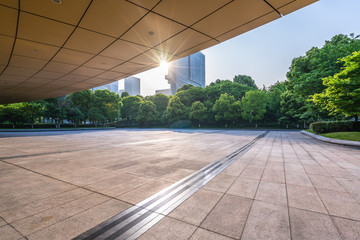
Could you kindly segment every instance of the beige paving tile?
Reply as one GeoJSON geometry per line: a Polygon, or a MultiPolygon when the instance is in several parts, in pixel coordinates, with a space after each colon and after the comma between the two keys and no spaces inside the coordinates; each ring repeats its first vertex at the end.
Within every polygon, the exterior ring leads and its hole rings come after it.
{"type": "Polygon", "coordinates": [[[318,190],[320,197],[324,203],[330,214],[336,216],[348,218],[356,220],[360,220],[360,205],[352,198],[350,194],[343,192],[337,192],[325,190],[318,190]]]}
{"type": "Polygon", "coordinates": [[[285,174],[296,175],[300,175],[298,174],[302,175],[306,174],[304,169],[300,163],[296,163],[288,162],[289,163],[285,163],[285,174]]]}
{"type": "Polygon", "coordinates": [[[264,181],[276,182],[281,183],[285,183],[284,172],[282,171],[269,169],[265,169],[262,176],[261,180],[264,181]]]}
{"type": "Polygon", "coordinates": [[[254,199],[255,195],[257,189],[259,184],[259,180],[245,178],[239,177],[232,185],[227,192],[227,194],[230,194],[242,197],[251,198],[249,199],[254,199]]]}
{"type": "Polygon", "coordinates": [[[314,175],[310,174],[308,175],[312,182],[315,188],[320,189],[322,189],[334,191],[345,192],[344,188],[343,188],[336,182],[334,178],[326,176],[318,175],[314,175]]]}
{"type": "Polygon", "coordinates": [[[227,168],[223,171],[224,174],[237,177],[240,175],[245,168],[246,166],[247,165],[241,162],[235,162],[232,164],[227,168]]]}
{"type": "Polygon", "coordinates": [[[336,217],[332,217],[333,220],[339,231],[342,238],[342,239],[349,240],[356,240],[360,239],[360,222],[342,218],[336,217]]]}
{"type": "Polygon", "coordinates": [[[324,167],[329,174],[333,177],[338,178],[354,178],[349,172],[338,166],[324,166],[324,167]]]}
{"type": "Polygon", "coordinates": [[[225,193],[234,181],[235,181],[236,177],[235,176],[231,176],[222,173],[218,175],[205,185],[203,188],[208,190],[215,191],[223,193],[225,193]]]}
{"type": "Polygon", "coordinates": [[[137,178],[137,176],[124,173],[121,173],[117,172],[116,176],[111,177],[98,182],[93,183],[85,186],[85,188],[95,191],[99,191],[103,189],[109,188],[115,185],[122,184],[133,179],[137,178]]]}
{"type": "Polygon", "coordinates": [[[41,230],[33,234],[28,236],[28,240],[56,240],[71,239],[77,236],[91,228],[96,226],[104,221],[121,212],[132,206],[117,200],[110,200],[71,217],[57,223],[41,230]]]}
{"type": "Polygon", "coordinates": [[[311,240],[311,239],[315,240],[322,239],[341,239],[341,238],[329,215],[322,214],[303,210],[299,209],[291,208],[289,210],[290,214],[290,218],[292,235],[292,239],[296,240],[299,239],[307,239],[311,240]]]}
{"type": "Polygon", "coordinates": [[[69,191],[56,195],[34,202],[21,206],[10,209],[0,213],[1,217],[10,223],[47,210],[52,208],[74,200],[90,194],[91,192],[80,188],[69,191]]]}
{"type": "Polygon", "coordinates": [[[291,207],[298,208],[306,210],[318,212],[327,214],[327,212],[323,204],[314,188],[307,187],[288,184],[287,185],[287,189],[289,205],[291,207]]]}
{"type": "Polygon", "coordinates": [[[171,217],[197,226],[201,225],[200,224],[210,212],[222,196],[222,194],[217,192],[205,190],[200,190],[197,192],[179,206],[168,215],[171,217]]]}
{"type": "Polygon", "coordinates": [[[183,240],[189,239],[196,229],[196,227],[192,225],[173,219],[166,217],[165,217],[154,226],[138,238],[140,240],[161,240],[176,239],[180,240],[185,239],[183,240]]]}
{"type": "Polygon", "coordinates": [[[360,180],[355,179],[341,178],[336,178],[336,181],[340,183],[340,185],[350,193],[356,194],[360,194],[360,180]]]}
{"type": "Polygon", "coordinates": [[[15,228],[24,235],[28,235],[46,227],[79,213],[97,205],[109,200],[109,198],[95,193],[83,197],[56,207],[40,213],[12,223],[15,228]]]}
{"type": "Polygon", "coordinates": [[[118,184],[108,188],[99,190],[100,193],[114,197],[118,196],[119,195],[132,190],[148,183],[152,181],[153,181],[153,179],[145,177],[138,177],[126,182],[123,184],[118,184]]]}
{"type": "Polygon", "coordinates": [[[0,216],[0,227],[7,224],[0,216]]]}
{"type": "Polygon", "coordinates": [[[251,168],[249,167],[245,169],[240,176],[246,178],[254,179],[256,180],[260,180],[261,178],[261,177],[263,170],[262,168],[251,168]]]}
{"type": "Polygon", "coordinates": [[[165,181],[175,182],[179,181],[184,178],[190,175],[195,172],[194,170],[184,169],[175,169],[175,170],[163,175],[159,178],[156,180],[165,181]]]}
{"type": "Polygon", "coordinates": [[[311,182],[306,174],[290,174],[286,173],[286,183],[289,184],[303,186],[309,187],[313,187],[312,183],[311,182]]]}
{"type": "Polygon", "coordinates": [[[0,228],[0,240],[12,240],[21,239],[22,237],[22,235],[20,234],[13,228],[9,225],[5,225],[1,227],[0,228]]]}
{"type": "Polygon", "coordinates": [[[273,203],[287,206],[286,191],[285,184],[280,183],[270,182],[261,181],[255,197],[256,200],[259,200],[271,203],[273,203]]]}
{"type": "Polygon", "coordinates": [[[271,158],[270,158],[267,164],[265,169],[267,170],[271,170],[284,171],[284,167],[283,162],[282,160],[277,162],[275,162],[271,161],[271,158]]]}
{"type": "Polygon", "coordinates": [[[190,240],[202,240],[206,239],[217,240],[230,240],[231,238],[226,237],[222,235],[216,234],[218,233],[210,232],[210,231],[199,228],[195,231],[195,233],[191,236],[190,240]]]}
{"type": "Polygon", "coordinates": [[[159,181],[153,181],[133,190],[118,196],[116,198],[125,202],[136,204],[140,202],[158,192],[164,189],[172,184],[171,182],[159,181]]]}
{"type": "Polygon", "coordinates": [[[252,200],[231,195],[225,194],[224,196],[210,213],[201,225],[201,227],[207,229],[211,231],[216,232],[229,237],[235,238],[239,238],[240,236],[250,209],[252,200]]]}
{"type": "Polygon", "coordinates": [[[351,195],[360,205],[360,195],[355,194],[351,194],[351,195]]]}
{"type": "Polygon", "coordinates": [[[249,214],[249,217],[246,223],[244,231],[242,235],[241,239],[272,239],[276,240],[285,239],[290,239],[290,235],[289,220],[288,211],[287,207],[270,203],[261,202],[255,200],[249,214]]]}

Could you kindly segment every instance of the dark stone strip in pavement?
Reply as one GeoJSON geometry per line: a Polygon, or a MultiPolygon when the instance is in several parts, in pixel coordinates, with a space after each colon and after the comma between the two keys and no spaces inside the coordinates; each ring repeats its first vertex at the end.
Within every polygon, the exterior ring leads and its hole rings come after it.
{"type": "Polygon", "coordinates": [[[121,213],[114,217],[74,238],[76,240],[84,239],[88,240],[97,238],[104,239],[132,239],[136,236],[140,236],[142,233],[155,224],[164,216],[173,209],[179,205],[226,168],[240,156],[240,154],[244,154],[248,150],[256,143],[256,141],[265,136],[269,132],[264,132],[251,141],[232,153],[221,159],[212,163],[209,165],[180,181],[163,190],[133,207],[121,213]]]}

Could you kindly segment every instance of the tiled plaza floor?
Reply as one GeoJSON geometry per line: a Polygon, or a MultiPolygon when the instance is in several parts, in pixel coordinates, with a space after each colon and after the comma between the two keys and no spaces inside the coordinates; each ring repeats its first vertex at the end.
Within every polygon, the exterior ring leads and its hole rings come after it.
{"type": "MultiPolygon", "coordinates": [[[[131,130],[29,133],[0,133],[0,239],[70,239],[95,226],[216,160],[222,158],[258,136],[262,131],[212,130],[195,131],[147,130],[131,130]]],[[[140,239],[360,239],[360,150],[319,142],[297,132],[272,131],[258,142],[247,152],[225,170],[140,237],[140,239]]]]}

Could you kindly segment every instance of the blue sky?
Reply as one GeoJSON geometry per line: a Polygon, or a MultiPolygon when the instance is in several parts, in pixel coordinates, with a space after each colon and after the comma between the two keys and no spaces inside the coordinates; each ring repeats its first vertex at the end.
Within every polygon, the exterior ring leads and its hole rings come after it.
{"type": "MultiPolygon", "coordinates": [[[[231,79],[238,74],[245,74],[251,76],[259,87],[264,85],[268,87],[277,81],[282,81],[286,79],[286,74],[291,64],[292,59],[305,54],[312,46],[321,47],[325,41],[337,34],[346,34],[355,33],[356,35],[360,34],[360,0],[321,0],[313,4],[260,27],[212,47],[202,51],[206,57],[206,85],[218,79],[231,79]]],[[[136,75],[141,78],[141,94],[144,96],[154,94],[156,89],[170,88],[164,77],[164,69],[156,68],[140,74],[136,75]]],[[[121,80],[118,87],[122,88],[122,82],[121,80]]]]}

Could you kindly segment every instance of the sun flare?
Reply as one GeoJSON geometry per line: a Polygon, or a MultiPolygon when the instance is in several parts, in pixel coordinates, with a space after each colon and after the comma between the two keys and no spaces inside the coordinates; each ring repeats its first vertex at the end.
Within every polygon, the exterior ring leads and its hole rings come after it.
{"type": "Polygon", "coordinates": [[[168,72],[168,68],[169,64],[165,61],[161,61],[160,66],[161,70],[166,73],[168,72]]]}

